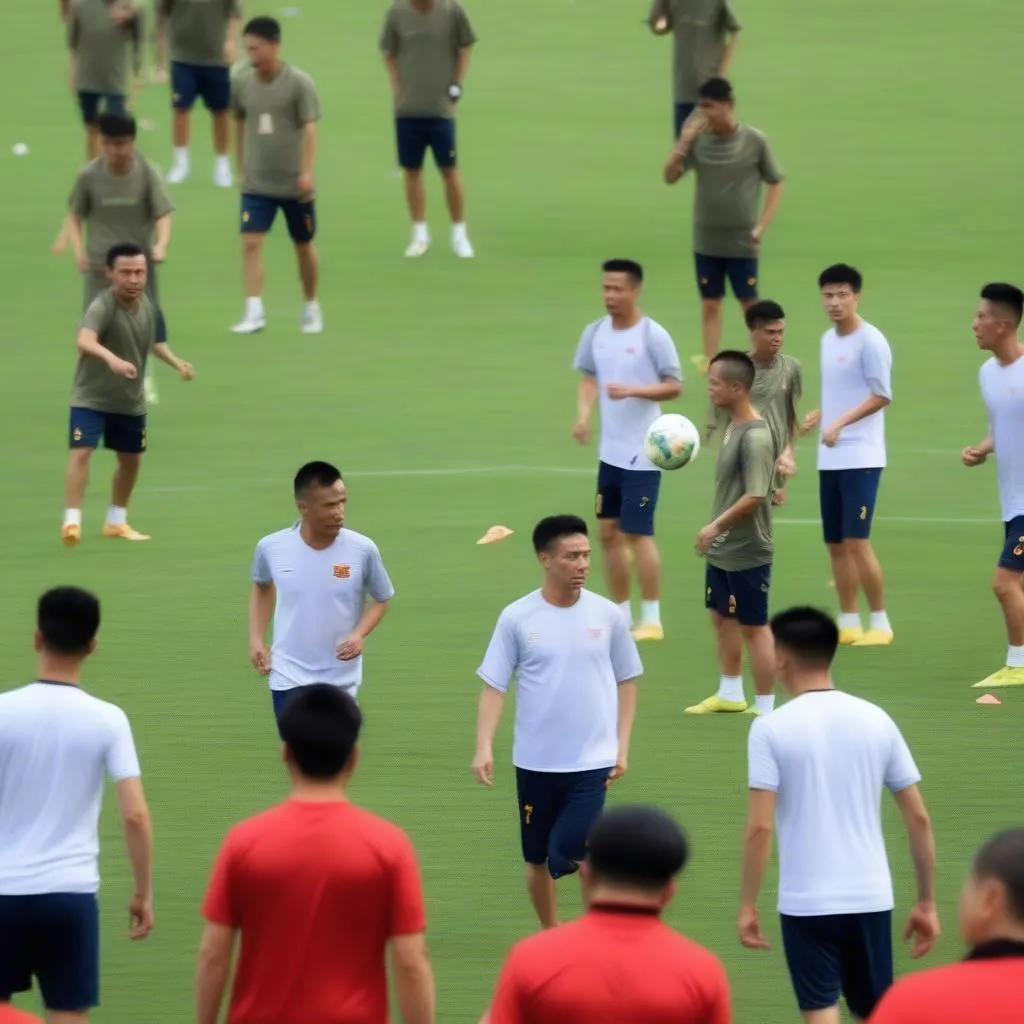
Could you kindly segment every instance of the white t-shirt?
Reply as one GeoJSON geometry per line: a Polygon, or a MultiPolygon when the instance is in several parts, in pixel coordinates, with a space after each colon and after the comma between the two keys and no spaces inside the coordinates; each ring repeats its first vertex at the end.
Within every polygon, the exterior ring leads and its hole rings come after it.
{"type": "Polygon", "coordinates": [[[920,782],[921,777],[904,738],[888,714],[878,706],[836,689],[807,692],[752,723],[748,743],[749,788],[777,793],[776,818],[779,868],[778,911],[784,915],[805,916],[879,912],[894,909],[894,895],[882,829],[881,800],[884,789],[895,793],[920,782]]]}
{"type": "Polygon", "coordinates": [[[982,396],[987,408],[990,429],[995,445],[995,456],[1002,517],[1004,523],[1024,514],[1024,356],[1003,367],[993,356],[983,364],[978,374],[982,396]]]}
{"type": "Polygon", "coordinates": [[[116,782],[141,776],[130,725],[124,711],[71,685],[38,681],[18,689],[0,694],[0,895],[31,895],[51,893],[96,893],[99,887],[98,825],[106,776],[116,782]]]}
{"type": "MultiPolygon", "coordinates": [[[[860,405],[872,395],[892,399],[892,352],[884,335],[871,324],[861,321],[857,329],[849,335],[839,335],[833,327],[822,336],[820,353],[821,373],[821,430],[827,429],[840,417],[860,405]]],[[[883,409],[843,429],[835,446],[830,448],[818,442],[818,470],[885,468],[887,459],[885,436],[885,413],[883,409]]]]}
{"type": "Polygon", "coordinates": [[[618,684],[640,677],[644,669],[627,623],[617,606],[605,598],[583,589],[577,602],[569,608],[550,605],[538,589],[506,607],[501,614],[477,675],[489,686],[505,694],[513,677],[516,682],[516,712],[513,747],[513,765],[526,770],[562,773],[614,767],[618,753],[618,684]]]}
{"type": "Polygon", "coordinates": [[[285,690],[316,683],[327,683],[355,690],[362,681],[362,656],[348,661],[337,660],[337,645],[352,632],[362,615],[367,594],[375,602],[390,601],[395,592],[376,545],[368,537],[346,528],[327,549],[315,550],[303,540],[300,529],[294,526],[262,538],[256,546],[251,579],[258,584],[274,583],[276,594],[269,686],[273,690],[285,690]]]}
{"type": "Polygon", "coordinates": [[[667,379],[683,381],[679,356],[672,338],[662,326],[646,316],[630,329],[618,330],[613,327],[610,315],[584,329],[574,361],[574,370],[596,377],[599,390],[600,430],[599,459],[608,465],[631,470],[656,471],[657,467],[645,456],[643,448],[644,437],[650,424],[662,414],[659,403],[642,398],[610,399],[604,390],[608,383],[617,383],[633,386],[653,386],[667,379]]]}

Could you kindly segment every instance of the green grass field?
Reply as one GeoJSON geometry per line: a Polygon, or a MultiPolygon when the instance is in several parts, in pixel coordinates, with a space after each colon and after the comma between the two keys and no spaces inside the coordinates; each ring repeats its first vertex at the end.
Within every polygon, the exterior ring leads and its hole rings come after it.
{"type": "MultiPolygon", "coordinates": [[[[71,260],[48,254],[82,152],[54,1],[6,10],[0,76],[8,92],[5,145],[26,141],[30,156],[0,160],[7,288],[0,314],[5,379],[0,643],[6,688],[31,678],[33,605],[42,587],[67,582],[97,589],[106,619],[87,685],[125,708],[134,723],[155,823],[157,930],[140,946],[124,939],[130,876],[111,806],[103,825],[104,1003],[94,1018],[104,1024],[168,1024],[189,1019],[200,901],[216,845],[231,824],[285,793],[266,685],[246,664],[248,565],[257,538],[291,521],[290,474],[310,457],[339,462],[350,481],[350,525],[377,539],[399,591],[388,619],[369,644],[363,700],[367,721],[355,799],[402,824],[416,840],[425,873],[441,1022],[474,1022],[486,1005],[505,950],[534,926],[520,879],[508,721],[500,737],[496,788],[486,792],[470,780],[479,660],[499,609],[537,582],[527,538],[536,518],[555,511],[591,512],[595,454],[571,442],[575,382],[569,365],[581,325],[600,314],[598,263],[612,254],[636,257],[648,267],[647,311],[672,330],[684,356],[699,349],[689,236],[690,183],[666,190],[659,173],[670,142],[669,46],[645,33],[642,0],[466,0],[480,40],[459,118],[475,263],[451,256],[439,188],[432,182],[433,252],[416,264],[401,259],[408,232],[394,161],[388,90],[375,46],[385,3],[309,1],[285,25],[286,57],[315,76],[325,104],[318,195],[326,334],[313,340],[298,333],[299,291],[282,225],[268,247],[268,331],[250,340],[227,332],[242,311],[235,197],[212,188],[205,116],[197,118],[192,180],[177,189],[174,239],[160,285],[176,351],[196,364],[199,379],[186,387],[157,367],[162,394],[131,522],[155,538],[143,546],[99,539],[111,459],[97,456],[80,549],[59,546],[65,423],[81,289],[71,260]],[[475,539],[498,521],[518,531],[499,548],[476,548],[475,539]]],[[[827,262],[850,260],[867,275],[863,312],[887,333],[895,353],[895,402],[889,416],[890,457],[875,531],[898,641],[892,648],[842,652],[838,684],[884,705],[904,728],[921,766],[938,839],[945,934],[932,964],[958,957],[954,897],[972,849],[990,830],[1020,821],[1022,694],[1007,693],[1002,707],[976,707],[970,684],[1000,666],[1005,636],[987,584],[1001,538],[993,470],[964,471],[957,453],[985,431],[969,322],[983,281],[1021,278],[1019,169],[1024,150],[1015,122],[1024,31],[995,0],[978,0],[969,16],[954,0],[867,0],[855,7],[796,0],[738,4],[745,28],[734,70],[742,118],[769,132],[788,176],[788,194],[764,249],[762,290],[789,311],[788,350],[804,360],[814,399],[820,315],[814,277],[827,262]]],[[[779,1024],[797,1019],[778,943],[765,955],[741,950],[734,934],[749,719],[686,720],[681,709],[712,691],[717,675],[693,539],[709,510],[711,457],[665,481],[659,521],[665,564],[666,643],[648,649],[630,773],[612,799],[661,803],[688,827],[696,853],[668,919],[724,958],[734,986],[737,1022],[779,1024]]],[[[775,605],[833,600],[818,530],[812,444],[777,525],[775,605]]],[[[139,143],[163,167],[170,153],[167,91],[151,85],[137,108],[156,125],[139,143]]],[[[900,914],[910,905],[913,879],[901,829],[886,809],[900,914]]],[[[696,417],[705,409],[701,381],[691,379],[678,409],[696,417]]],[[[774,938],[774,866],[761,908],[774,938]]],[[[742,345],[738,316],[729,309],[729,338],[742,345]]],[[[567,908],[579,902],[572,881],[562,887],[567,908]]]]}

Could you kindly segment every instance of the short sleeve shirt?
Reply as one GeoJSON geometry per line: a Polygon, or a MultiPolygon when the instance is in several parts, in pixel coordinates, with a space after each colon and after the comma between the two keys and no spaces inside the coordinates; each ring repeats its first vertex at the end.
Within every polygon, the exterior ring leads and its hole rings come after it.
{"type": "Polygon", "coordinates": [[[226,67],[224,52],[230,20],[242,18],[241,0],[157,0],[157,13],[167,20],[170,59],[175,62],[197,66],[226,67]]]}
{"type": "Polygon", "coordinates": [[[730,0],[653,0],[652,21],[665,16],[674,38],[673,80],[675,103],[696,103],[698,87],[705,81],[720,74],[727,39],[729,35],[740,30],[741,26],[730,0]]]}
{"type": "Polygon", "coordinates": [[[133,47],[138,61],[141,50],[143,12],[137,7],[133,16],[119,24],[112,18],[112,5],[106,0],[76,0],[70,12],[68,23],[68,46],[75,56],[75,88],[80,92],[125,96],[128,92],[128,56],[133,47]]]}

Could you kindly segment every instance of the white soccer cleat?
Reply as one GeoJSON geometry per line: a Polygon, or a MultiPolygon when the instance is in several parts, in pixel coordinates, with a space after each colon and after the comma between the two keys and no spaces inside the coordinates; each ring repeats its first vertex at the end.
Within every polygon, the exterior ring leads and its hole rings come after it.
{"type": "Polygon", "coordinates": [[[429,239],[414,238],[406,249],[404,254],[406,258],[420,258],[426,254],[430,246],[429,239]]]}
{"type": "Polygon", "coordinates": [[[166,183],[173,185],[181,184],[188,179],[190,172],[190,168],[188,164],[180,163],[175,163],[166,176],[166,183]]]}
{"type": "Polygon", "coordinates": [[[249,335],[257,333],[263,330],[266,325],[266,318],[261,316],[257,318],[245,318],[231,328],[232,333],[242,335],[249,335]]]}
{"type": "Polygon", "coordinates": [[[310,335],[323,333],[324,328],[322,311],[317,303],[315,304],[307,304],[303,311],[301,323],[301,333],[310,335]]]}
{"type": "Polygon", "coordinates": [[[474,258],[475,254],[474,250],[467,236],[463,234],[461,235],[453,235],[452,242],[452,249],[456,256],[461,259],[470,259],[474,258]]]}
{"type": "Polygon", "coordinates": [[[234,184],[233,175],[230,166],[217,162],[215,165],[213,175],[213,182],[216,187],[223,188],[232,188],[234,184]]]}

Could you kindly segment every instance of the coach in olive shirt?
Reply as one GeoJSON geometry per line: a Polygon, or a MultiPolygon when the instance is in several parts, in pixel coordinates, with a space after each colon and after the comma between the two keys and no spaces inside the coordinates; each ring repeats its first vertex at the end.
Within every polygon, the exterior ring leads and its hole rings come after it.
{"type": "Polygon", "coordinates": [[[412,239],[404,254],[412,259],[425,255],[431,242],[426,222],[426,193],[421,173],[428,148],[445,181],[446,199],[452,223],[452,248],[461,259],[474,257],[465,225],[463,184],[457,166],[454,110],[460,99],[473,45],[478,41],[465,12],[456,0],[395,0],[385,18],[380,42],[394,96],[395,120],[399,163],[404,172],[407,203],[413,224],[412,239]]]}

